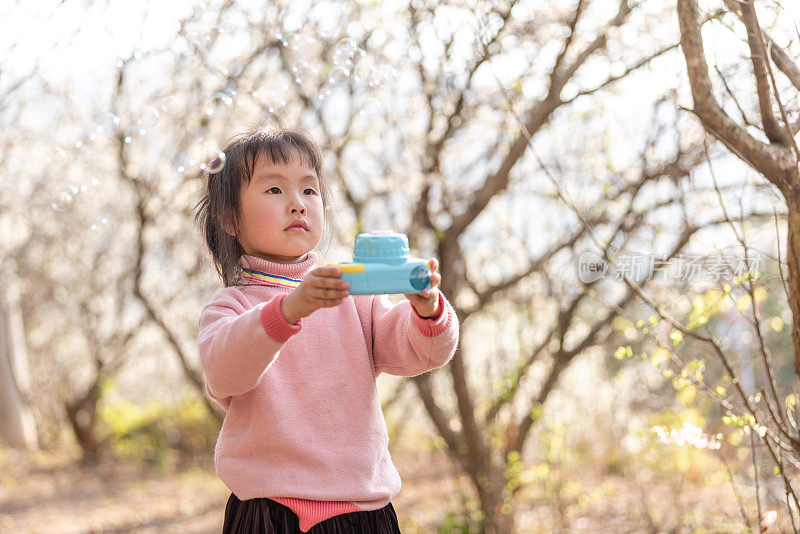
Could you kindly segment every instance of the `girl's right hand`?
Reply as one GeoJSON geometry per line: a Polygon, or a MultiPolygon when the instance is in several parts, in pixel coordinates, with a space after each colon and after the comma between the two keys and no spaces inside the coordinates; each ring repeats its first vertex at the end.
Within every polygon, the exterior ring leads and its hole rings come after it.
{"type": "Polygon", "coordinates": [[[300,319],[309,315],[316,310],[322,307],[332,307],[341,303],[349,294],[349,283],[339,278],[342,272],[340,268],[331,266],[315,268],[305,278],[302,283],[281,301],[281,312],[288,323],[294,324],[300,319]]]}

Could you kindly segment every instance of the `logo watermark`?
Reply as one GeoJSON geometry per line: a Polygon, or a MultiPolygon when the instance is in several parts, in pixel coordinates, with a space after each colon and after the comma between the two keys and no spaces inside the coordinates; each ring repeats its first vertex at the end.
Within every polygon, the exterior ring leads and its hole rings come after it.
{"type": "Polygon", "coordinates": [[[760,272],[764,257],[756,253],[747,258],[737,255],[679,255],[673,258],[663,259],[655,255],[623,254],[616,257],[613,265],[606,261],[604,257],[592,251],[585,251],[579,255],[577,268],[580,281],[584,283],[590,283],[610,275],[617,281],[628,280],[635,283],[642,283],[660,274],[666,279],[696,283],[703,282],[720,282],[727,279],[734,279],[751,273],[760,272]]]}

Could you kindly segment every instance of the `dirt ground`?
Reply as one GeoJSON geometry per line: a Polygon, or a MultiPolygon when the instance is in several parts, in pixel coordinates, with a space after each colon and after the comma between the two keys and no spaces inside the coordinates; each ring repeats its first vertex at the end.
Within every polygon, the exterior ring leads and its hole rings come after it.
{"type": "MultiPolygon", "coordinates": [[[[120,462],[105,462],[93,467],[81,467],[68,452],[27,455],[0,449],[0,532],[58,533],[215,533],[221,530],[224,508],[229,492],[211,469],[199,468],[168,474],[154,472],[120,462]]],[[[587,481],[585,472],[581,495],[570,502],[557,503],[534,499],[522,504],[517,516],[520,532],[743,532],[743,522],[730,486],[713,489],[686,488],[678,497],[668,487],[650,486],[642,494],[642,488],[620,476],[587,481]]],[[[403,489],[393,501],[404,533],[436,533],[448,512],[460,510],[461,498],[454,467],[442,453],[417,453],[397,451],[393,457],[403,479],[403,489]]]]}

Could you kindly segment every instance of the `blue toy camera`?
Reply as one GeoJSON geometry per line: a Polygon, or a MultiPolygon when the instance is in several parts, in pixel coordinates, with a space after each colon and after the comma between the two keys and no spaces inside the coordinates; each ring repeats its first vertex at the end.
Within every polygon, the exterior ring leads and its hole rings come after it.
{"type": "Polygon", "coordinates": [[[417,294],[430,287],[431,267],[427,261],[409,256],[408,240],[406,235],[389,231],[374,231],[356,236],[353,262],[329,264],[338,267],[342,270],[341,278],[349,283],[349,293],[354,295],[377,294],[417,294]]]}

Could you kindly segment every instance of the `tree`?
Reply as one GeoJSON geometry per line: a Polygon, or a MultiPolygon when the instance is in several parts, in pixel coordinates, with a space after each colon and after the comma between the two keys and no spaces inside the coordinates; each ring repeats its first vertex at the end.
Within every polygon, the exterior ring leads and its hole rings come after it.
{"type": "MultiPolygon", "coordinates": [[[[793,394],[786,397],[784,408],[783,389],[775,374],[775,357],[765,340],[763,320],[758,310],[757,289],[763,289],[753,276],[745,278],[743,283],[752,303],[750,322],[758,342],[757,354],[764,374],[757,385],[759,392],[755,397],[742,387],[730,357],[713,334],[695,332],[669,317],[669,322],[681,332],[704,344],[733,380],[734,398],[720,398],[706,388],[706,393],[727,410],[726,421],[749,431],[754,467],[762,448],[771,466],[780,476],[784,486],[786,506],[793,530],[798,531],[795,515],[800,511],[796,490],[791,483],[793,476],[787,460],[800,452],[800,444],[796,419],[796,381],[800,366],[800,192],[800,155],[795,138],[800,126],[788,118],[798,110],[787,105],[787,94],[797,95],[800,85],[800,69],[787,52],[761,26],[754,2],[747,0],[739,2],[724,0],[714,17],[703,17],[695,0],[677,0],[677,9],[681,40],[694,106],[692,110],[707,132],[733,154],[760,174],[775,191],[786,207],[787,256],[784,273],[779,240],[778,273],[791,313],[790,330],[793,347],[793,374],[790,386],[793,394]],[[717,84],[713,83],[704,45],[731,37],[745,41],[744,61],[736,57],[733,62],[753,68],[746,76],[746,85],[732,83],[725,71],[725,58],[717,60],[714,66],[717,84]],[[704,26],[714,19],[725,25],[729,32],[717,32],[714,40],[703,36],[704,26]],[[753,109],[757,110],[759,121],[750,117],[753,109]]],[[[758,510],[757,522],[762,530],[766,529],[759,489],[759,475],[756,469],[754,480],[758,510]]],[[[749,245],[734,223],[727,219],[746,255],[749,245]]],[[[770,14],[779,15],[781,6],[776,6],[770,14]]],[[[742,512],[746,523],[751,524],[743,507],[742,512]]],[[[775,23],[772,28],[783,29],[782,25],[775,23]]],[[[705,388],[701,380],[697,388],[705,388]]]]}
{"type": "Polygon", "coordinates": [[[761,29],[753,2],[749,0],[738,2],[725,2],[725,8],[738,17],[746,31],[750,62],[753,68],[756,101],[761,122],[760,128],[742,112],[741,122],[737,122],[717,101],[712,85],[703,45],[699,10],[694,0],[680,0],[677,5],[682,39],[682,48],[685,59],[694,102],[694,111],[706,130],[743,161],[757,171],[780,192],[788,208],[787,278],[790,304],[794,318],[792,333],[794,348],[795,371],[800,373],[800,281],[800,190],[799,150],[794,138],[800,126],[789,121],[781,95],[782,89],[777,85],[772,64],[784,74],[795,90],[800,90],[800,69],[790,56],[761,29]]]}
{"type": "Polygon", "coordinates": [[[29,450],[38,449],[38,439],[36,425],[30,403],[30,382],[24,333],[18,299],[12,277],[7,275],[3,277],[6,282],[0,293],[0,415],[1,440],[10,447],[29,450]]]}
{"type": "Polygon", "coordinates": [[[641,5],[581,0],[567,7],[560,2],[436,3],[415,0],[406,4],[330,2],[308,10],[287,2],[270,3],[259,13],[236,1],[197,3],[168,44],[131,51],[97,76],[101,93],[90,102],[41,74],[37,80],[38,100],[58,101],[62,128],[32,123],[32,100],[18,102],[26,119],[19,126],[42,152],[54,151],[64,172],[100,174],[99,195],[69,194],[70,206],[50,206],[64,184],[47,180],[42,168],[26,167],[26,183],[34,184],[15,216],[29,224],[28,239],[19,251],[28,300],[27,323],[41,335],[28,334],[38,359],[54,364],[66,405],[79,408],[89,429],[104,381],[143,354],[157,353],[178,366],[182,377],[208,403],[195,353],[196,319],[202,304],[217,288],[191,218],[193,194],[200,189],[207,164],[232,134],[264,120],[311,129],[324,149],[327,168],[341,203],[333,253],[349,254],[353,236],[364,229],[388,227],[407,232],[415,249],[440,258],[444,291],[455,305],[466,337],[487,322],[520,329],[519,343],[504,343],[501,335],[480,346],[463,345],[446,370],[414,379],[419,397],[452,459],[468,476],[479,500],[485,532],[513,532],[514,499],[533,431],[563,372],[586,352],[611,340],[613,318],[635,300],[633,288],[616,294],[601,280],[577,280],[574,259],[585,247],[612,256],[632,242],[651,243],[667,217],[674,221],[661,248],[664,258],[675,257],[702,227],[725,221],[692,219],[683,190],[691,170],[705,155],[693,137],[678,135],[677,118],[657,118],[671,105],[673,88],[667,84],[654,96],[653,118],[638,117],[633,154],[619,157],[620,145],[606,142],[608,125],[602,120],[603,100],[677,47],[669,35],[651,38],[668,12],[643,14],[641,5]],[[43,305],[51,294],[63,309],[54,322],[43,305]],[[116,215],[92,231],[97,206],[116,215]],[[612,306],[598,309],[597,295],[613,295],[612,306]],[[53,249],[63,261],[41,261],[53,249]]]}

